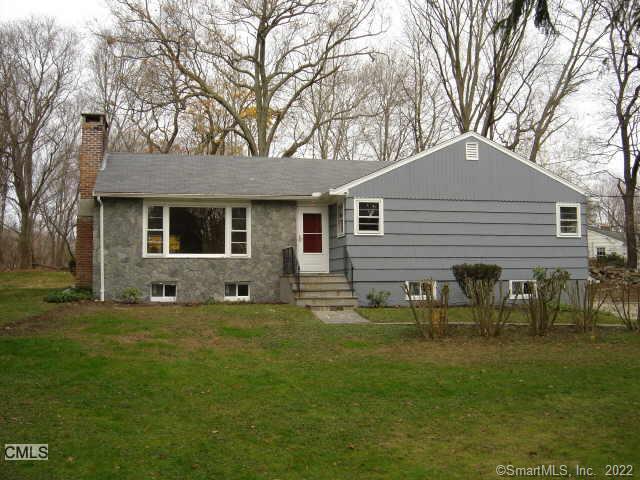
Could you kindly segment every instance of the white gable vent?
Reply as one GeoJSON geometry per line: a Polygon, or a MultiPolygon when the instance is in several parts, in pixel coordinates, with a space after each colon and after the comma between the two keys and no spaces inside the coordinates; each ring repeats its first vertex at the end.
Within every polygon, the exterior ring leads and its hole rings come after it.
{"type": "Polygon", "coordinates": [[[465,144],[466,152],[466,160],[472,161],[476,161],[479,160],[479,154],[478,143],[476,142],[468,142],[465,144]]]}

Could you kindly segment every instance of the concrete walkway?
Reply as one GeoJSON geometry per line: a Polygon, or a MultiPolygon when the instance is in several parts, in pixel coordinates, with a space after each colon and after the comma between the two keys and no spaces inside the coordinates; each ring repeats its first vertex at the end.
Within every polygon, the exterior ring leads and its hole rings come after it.
{"type": "Polygon", "coordinates": [[[312,310],[312,311],[316,317],[326,324],[365,324],[370,322],[361,316],[354,310],[312,310]]]}

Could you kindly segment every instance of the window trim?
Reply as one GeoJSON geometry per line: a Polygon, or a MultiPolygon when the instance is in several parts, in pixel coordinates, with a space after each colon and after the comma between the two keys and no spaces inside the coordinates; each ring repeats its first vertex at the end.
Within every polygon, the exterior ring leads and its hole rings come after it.
{"type": "MultiPolygon", "coordinates": [[[[432,287],[432,296],[434,300],[437,300],[438,286],[438,282],[435,280],[433,280],[432,287]]],[[[411,295],[411,300],[417,301],[426,300],[427,296],[423,293],[420,295],[411,295]]],[[[420,283],[420,288],[422,292],[422,280],[409,280],[404,282],[405,286],[409,289],[409,283],[420,283]]],[[[409,295],[405,292],[404,299],[409,301],[409,295]]]]}
{"type": "Polygon", "coordinates": [[[144,199],[142,209],[142,258],[251,258],[251,203],[193,202],[168,201],[164,200],[155,201],[151,199],[144,199]],[[172,207],[217,208],[225,208],[225,253],[219,254],[175,254],[170,253],[170,220],[169,209],[172,207]],[[163,253],[147,253],[147,235],[148,207],[155,206],[163,207],[163,253]],[[246,208],[247,236],[247,254],[231,254],[231,248],[232,208],[246,208]]]}
{"type": "Polygon", "coordinates": [[[606,251],[606,247],[602,246],[596,246],[595,249],[596,250],[595,255],[596,258],[606,257],[607,255],[606,251]],[[602,255],[600,255],[599,251],[601,250],[602,248],[602,255]]]}
{"type": "Polygon", "coordinates": [[[341,238],[345,236],[346,230],[346,200],[343,199],[336,204],[336,238],[341,238]],[[342,212],[342,223],[339,220],[338,212],[342,212]]]}
{"type": "Polygon", "coordinates": [[[509,281],[509,300],[526,300],[531,298],[531,293],[527,294],[517,295],[517,296],[513,294],[513,282],[528,282],[533,284],[534,291],[537,287],[537,281],[533,279],[514,279],[509,281]]]}
{"type": "Polygon", "coordinates": [[[175,303],[177,300],[177,282],[151,282],[149,285],[149,298],[151,302],[175,303]],[[163,287],[163,297],[153,297],[153,284],[161,284],[163,287]],[[171,285],[175,286],[176,291],[176,295],[173,297],[168,297],[164,295],[165,291],[165,285],[171,285]]]}
{"type": "Polygon", "coordinates": [[[582,227],[581,216],[581,203],[562,203],[558,202],[560,203],[556,203],[556,236],[559,238],[581,238],[582,236],[581,231],[582,227]],[[575,207],[577,214],[577,233],[561,233],[561,207],[575,207]]]}
{"type": "Polygon", "coordinates": [[[384,235],[384,198],[354,198],[353,203],[354,201],[354,235],[365,235],[380,236],[384,235]],[[379,207],[379,214],[378,218],[379,220],[378,231],[360,231],[359,226],[359,204],[367,202],[374,202],[378,203],[379,207]]]}
{"type": "Polygon", "coordinates": [[[237,281],[235,282],[224,282],[224,295],[223,297],[224,301],[233,302],[247,302],[251,301],[251,287],[250,282],[237,281]],[[226,296],[226,288],[228,284],[232,284],[236,286],[236,296],[226,296]],[[238,285],[247,285],[247,290],[248,296],[237,296],[238,290],[238,285]]]}

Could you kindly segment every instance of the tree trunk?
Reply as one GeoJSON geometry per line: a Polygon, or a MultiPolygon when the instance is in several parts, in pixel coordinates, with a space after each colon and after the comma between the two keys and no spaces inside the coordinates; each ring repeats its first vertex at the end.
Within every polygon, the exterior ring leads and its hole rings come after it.
{"type": "Polygon", "coordinates": [[[21,228],[19,238],[19,269],[29,269],[33,267],[33,223],[30,215],[28,211],[22,211],[21,228]]]}
{"type": "Polygon", "coordinates": [[[635,219],[634,190],[636,189],[627,189],[626,193],[623,196],[625,215],[625,232],[627,247],[627,267],[631,269],[637,269],[637,243],[635,219]]]}

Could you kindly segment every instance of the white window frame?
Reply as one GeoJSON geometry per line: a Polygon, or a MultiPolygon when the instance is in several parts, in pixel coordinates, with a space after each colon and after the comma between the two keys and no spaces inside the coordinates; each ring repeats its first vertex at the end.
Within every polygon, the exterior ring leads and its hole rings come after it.
{"type": "MultiPolygon", "coordinates": [[[[404,281],[405,285],[410,292],[409,283],[419,283],[420,287],[421,295],[411,295],[411,300],[415,300],[418,301],[427,299],[427,297],[424,293],[422,287],[422,280],[414,280],[410,281],[404,281]]],[[[437,286],[437,281],[433,279],[432,284],[432,299],[437,300],[438,287],[437,286]]],[[[409,295],[405,292],[405,300],[410,300],[409,295]]]]}
{"type": "Polygon", "coordinates": [[[556,236],[560,238],[581,238],[581,203],[556,203],[556,236]],[[561,207],[575,207],[577,214],[577,233],[561,233],[561,207]]]}
{"type": "Polygon", "coordinates": [[[525,294],[515,295],[513,292],[513,283],[515,282],[519,283],[524,282],[532,283],[534,291],[537,287],[537,282],[532,279],[526,280],[521,280],[515,279],[517,280],[509,280],[509,300],[523,300],[531,298],[531,294],[525,294]]]}
{"type": "Polygon", "coordinates": [[[251,300],[251,287],[249,282],[224,282],[224,301],[235,302],[247,302],[251,300]],[[231,284],[236,286],[236,296],[226,296],[226,287],[231,284]],[[238,285],[247,285],[247,296],[237,296],[238,290],[238,285]]]}
{"type": "Polygon", "coordinates": [[[251,205],[247,203],[180,202],[176,201],[171,202],[163,201],[143,200],[142,225],[142,258],[251,258],[251,205]],[[169,249],[170,245],[170,218],[169,209],[172,207],[219,208],[225,208],[225,252],[218,254],[172,254],[169,249]],[[147,233],[148,207],[155,206],[163,207],[163,253],[147,253],[147,233]],[[247,254],[231,254],[231,248],[232,208],[246,208],[247,248],[247,254]]]}
{"type": "Polygon", "coordinates": [[[607,253],[606,252],[606,247],[600,246],[596,246],[595,250],[596,250],[595,254],[596,258],[605,257],[606,257],[607,253]],[[602,255],[601,256],[599,252],[601,250],[603,251],[602,255]]]}
{"type": "Polygon", "coordinates": [[[150,287],[150,293],[149,297],[151,302],[165,302],[167,303],[176,302],[177,296],[177,283],[173,282],[151,282],[150,287]],[[153,284],[159,284],[163,286],[163,296],[159,297],[153,297],[153,284]],[[172,297],[164,296],[165,290],[165,285],[171,285],[175,286],[176,291],[176,295],[172,297]]]}
{"type": "Polygon", "coordinates": [[[346,200],[340,200],[336,205],[336,237],[340,238],[345,236],[346,226],[346,200]],[[341,213],[342,217],[342,221],[340,221],[339,212],[341,213]]]}
{"type": "Polygon", "coordinates": [[[380,236],[384,235],[384,202],[382,198],[358,198],[354,200],[354,235],[367,235],[380,236]],[[360,231],[359,226],[359,204],[368,202],[374,202],[378,203],[379,207],[379,214],[378,218],[379,220],[378,231],[360,231]]]}

